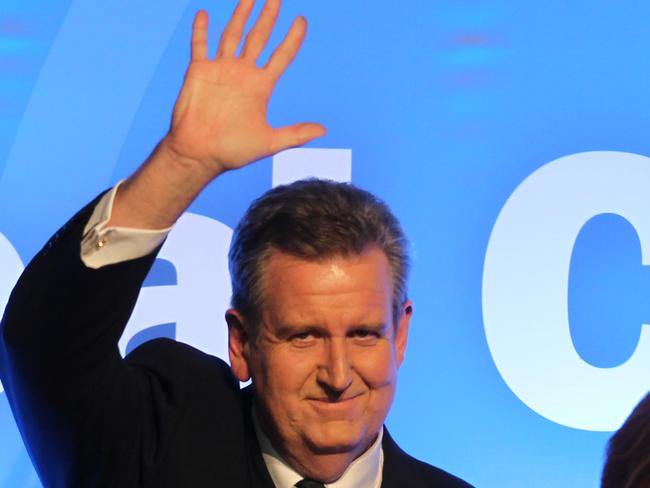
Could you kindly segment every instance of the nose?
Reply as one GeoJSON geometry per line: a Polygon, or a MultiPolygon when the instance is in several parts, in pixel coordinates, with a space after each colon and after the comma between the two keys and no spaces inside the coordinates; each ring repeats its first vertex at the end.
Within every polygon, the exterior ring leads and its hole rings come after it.
{"type": "Polygon", "coordinates": [[[324,357],[321,366],[319,367],[317,380],[330,399],[335,399],[341,396],[346,389],[351,385],[353,378],[347,350],[347,346],[344,339],[331,338],[325,346],[324,357]]]}

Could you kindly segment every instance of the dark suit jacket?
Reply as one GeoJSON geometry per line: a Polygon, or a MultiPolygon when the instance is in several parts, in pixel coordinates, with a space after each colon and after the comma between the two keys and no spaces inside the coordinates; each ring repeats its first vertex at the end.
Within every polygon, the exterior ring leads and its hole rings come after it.
{"type": "MultiPolygon", "coordinates": [[[[1,326],[0,375],[19,427],[37,471],[46,486],[61,487],[91,486],[128,487],[274,487],[263,461],[251,421],[251,394],[240,387],[225,362],[176,341],[160,339],[145,343],[122,360],[117,345],[155,254],[95,270],[84,267],[79,256],[82,231],[94,205],[94,201],[60,230],[27,267],[12,294],[1,326]]],[[[459,487],[468,485],[445,472],[418,461],[402,452],[386,431],[383,443],[385,457],[382,487],[459,487]]]]}

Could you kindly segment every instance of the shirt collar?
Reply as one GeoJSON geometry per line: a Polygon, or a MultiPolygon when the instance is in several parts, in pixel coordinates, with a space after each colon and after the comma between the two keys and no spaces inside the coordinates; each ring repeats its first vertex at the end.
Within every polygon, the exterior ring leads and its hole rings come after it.
{"type": "MultiPolygon", "coordinates": [[[[379,488],[381,484],[384,457],[381,445],[383,436],[383,427],[375,440],[368,450],[350,464],[339,479],[334,482],[325,484],[326,488],[379,488]]],[[[304,477],[291,468],[282,458],[273,447],[269,439],[260,426],[255,409],[253,408],[252,416],[256,433],[264,461],[274,483],[277,488],[291,488],[304,477]]]]}

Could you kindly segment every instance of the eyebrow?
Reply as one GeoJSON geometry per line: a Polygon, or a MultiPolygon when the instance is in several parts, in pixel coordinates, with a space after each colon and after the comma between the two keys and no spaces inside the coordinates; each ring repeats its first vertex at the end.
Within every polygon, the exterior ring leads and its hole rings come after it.
{"type": "MultiPolygon", "coordinates": [[[[300,324],[284,323],[276,328],[278,337],[286,337],[299,332],[311,332],[323,335],[329,335],[329,329],[321,324],[300,324]]],[[[366,330],[384,333],[384,332],[390,329],[384,321],[376,323],[361,323],[348,326],[346,332],[347,333],[357,330],[366,330]]]]}
{"type": "Polygon", "coordinates": [[[371,324],[364,323],[356,325],[350,329],[353,329],[351,330],[362,329],[376,331],[384,331],[388,329],[386,323],[382,322],[379,323],[371,324]]]}
{"type": "Polygon", "coordinates": [[[323,333],[327,331],[326,327],[318,324],[300,324],[284,323],[277,327],[277,335],[280,337],[284,337],[289,336],[296,333],[305,332],[312,332],[323,333]]]}

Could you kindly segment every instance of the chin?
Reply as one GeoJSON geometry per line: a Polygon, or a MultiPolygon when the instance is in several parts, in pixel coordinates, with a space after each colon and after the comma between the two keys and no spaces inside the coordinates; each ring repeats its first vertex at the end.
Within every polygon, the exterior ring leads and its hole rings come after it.
{"type": "Polygon", "coordinates": [[[366,440],[364,436],[365,429],[357,425],[351,425],[347,422],[332,422],[317,428],[313,428],[306,432],[305,440],[312,450],[321,454],[340,454],[360,450],[362,451],[366,449],[375,437],[375,435],[371,435],[372,439],[366,440]]]}

